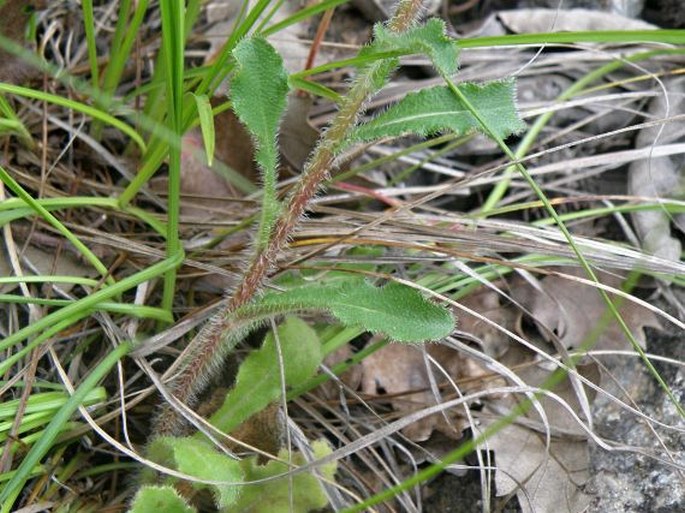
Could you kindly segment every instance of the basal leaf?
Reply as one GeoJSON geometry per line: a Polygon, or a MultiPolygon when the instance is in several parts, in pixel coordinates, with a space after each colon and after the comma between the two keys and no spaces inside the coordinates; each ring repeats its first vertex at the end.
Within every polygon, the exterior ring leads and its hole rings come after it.
{"type": "MultiPolygon", "coordinates": [[[[239,462],[216,450],[210,443],[191,437],[174,437],[168,436],[154,439],[148,447],[148,457],[158,463],[174,468],[183,473],[202,479],[214,481],[242,482],[244,477],[239,462]]],[[[197,489],[210,489],[214,495],[217,506],[221,508],[234,504],[240,492],[240,487],[229,485],[214,485],[198,483],[193,483],[193,487],[197,489]]],[[[145,475],[143,479],[148,480],[152,477],[145,475]]]]}
{"type": "Polygon", "coordinates": [[[268,239],[274,221],[278,213],[279,204],[276,195],[277,168],[278,158],[277,137],[279,124],[286,107],[286,98],[288,91],[288,83],[287,74],[281,57],[271,45],[261,38],[246,38],[236,45],[233,53],[236,63],[236,70],[231,82],[229,94],[235,112],[241,121],[249,130],[255,142],[256,152],[255,158],[261,171],[264,189],[262,212],[259,233],[258,245],[263,245],[268,239]]]}
{"type": "MultiPolygon", "coordinates": [[[[214,426],[226,432],[230,432],[254,414],[263,409],[281,396],[281,370],[274,333],[268,333],[262,348],[249,354],[238,370],[235,386],[228,393],[223,404],[209,419],[214,426]]],[[[315,331],[299,318],[289,317],[278,328],[278,336],[283,361],[286,385],[298,384],[309,378],[315,373],[323,358],[319,339],[315,331]]]]}
{"type": "MultiPolygon", "coordinates": [[[[438,86],[409,94],[387,110],[366,123],[359,126],[352,134],[350,142],[372,141],[380,138],[415,134],[423,136],[449,131],[459,134],[481,129],[480,124],[447,86],[438,86]]],[[[476,107],[486,122],[500,137],[505,138],[520,131],[524,126],[517,113],[514,98],[514,80],[502,80],[481,85],[465,83],[458,86],[468,101],[476,107]]]]}
{"type": "Polygon", "coordinates": [[[450,334],[454,327],[454,320],[450,312],[440,306],[428,301],[416,289],[394,282],[381,287],[376,287],[361,278],[320,284],[312,284],[262,296],[257,303],[244,308],[240,311],[241,315],[254,316],[280,313],[298,310],[321,310],[328,311],[346,325],[359,326],[371,332],[383,333],[393,340],[404,342],[417,342],[440,339],[450,334]]]}
{"type": "MultiPolygon", "coordinates": [[[[206,442],[188,437],[177,438],[169,437],[165,441],[173,450],[178,470],[186,474],[209,480],[218,480],[230,482],[242,482],[243,474],[238,461],[216,450],[213,446],[206,442]]],[[[237,499],[240,491],[239,487],[230,485],[205,485],[195,482],[193,486],[200,489],[208,487],[212,489],[218,507],[227,507],[234,503],[237,499]]]]}
{"type": "Polygon", "coordinates": [[[135,497],[129,513],[197,513],[197,510],[186,503],[184,499],[180,496],[172,486],[143,486],[138,492],[135,497]]]}
{"type": "MultiPolygon", "coordinates": [[[[265,482],[245,487],[236,505],[229,511],[244,513],[288,513],[292,512],[305,513],[315,510],[320,510],[328,505],[328,500],[318,478],[311,474],[303,473],[292,476],[265,482]]],[[[273,460],[264,465],[259,464],[256,457],[243,459],[241,463],[247,482],[261,480],[285,473],[289,470],[288,464],[273,460]]],[[[311,444],[315,458],[319,459],[331,453],[331,447],[324,441],[316,441],[311,444]]],[[[318,469],[318,473],[322,478],[333,481],[337,466],[335,462],[322,465],[318,469]]],[[[304,457],[299,453],[293,453],[291,462],[296,465],[302,465],[306,463],[304,457]]],[[[278,454],[281,460],[288,461],[288,453],[283,450],[278,454]]]]}

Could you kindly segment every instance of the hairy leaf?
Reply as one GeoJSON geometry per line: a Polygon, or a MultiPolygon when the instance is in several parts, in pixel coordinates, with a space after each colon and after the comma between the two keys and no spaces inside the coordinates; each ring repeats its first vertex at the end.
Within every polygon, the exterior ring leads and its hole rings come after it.
{"type": "MultiPolygon", "coordinates": [[[[227,395],[223,404],[209,419],[214,426],[226,432],[230,432],[251,416],[264,408],[281,396],[281,364],[274,334],[270,332],[265,339],[262,348],[251,353],[240,366],[234,387],[227,395]]],[[[298,384],[311,377],[316,371],[323,359],[320,342],[315,331],[299,318],[289,317],[277,329],[282,360],[285,384],[290,385],[298,384]]]]}
{"type": "Polygon", "coordinates": [[[383,24],[379,23],[374,26],[374,39],[372,44],[361,52],[361,55],[372,55],[376,53],[383,53],[394,52],[406,54],[423,54],[428,56],[438,71],[442,74],[452,74],[456,72],[458,67],[458,47],[456,41],[446,35],[444,22],[436,18],[432,18],[422,25],[417,26],[399,34],[391,31],[383,24]]]}
{"type": "MultiPolygon", "coordinates": [[[[174,468],[183,473],[202,479],[214,481],[242,482],[244,477],[239,462],[216,450],[210,443],[192,437],[161,437],[153,440],[148,449],[148,456],[154,461],[174,468]]],[[[200,483],[192,483],[195,489],[211,489],[218,507],[226,507],[235,503],[240,491],[239,487],[231,485],[207,485],[200,483]]]]}
{"type": "Polygon", "coordinates": [[[297,310],[323,310],[328,311],[346,325],[358,326],[375,333],[382,333],[394,340],[402,342],[417,342],[440,339],[450,334],[454,327],[454,320],[450,312],[440,306],[426,300],[417,290],[399,283],[392,282],[382,287],[376,287],[361,278],[338,282],[307,285],[276,293],[268,293],[261,297],[258,302],[242,309],[238,314],[250,316],[267,315],[297,310]]]}
{"type": "Polygon", "coordinates": [[[234,111],[250,132],[255,142],[256,150],[255,158],[262,174],[264,190],[262,213],[259,231],[258,245],[263,245],[268,238],[279,209],[276,190],[278,156],[277,137],[280,120],[285,110],[288,87],[287,73],[281,57],[271,45],[261,38],[246,38],[237,45],[233,51],[233,55],[236,61],[236,71],[231,82],[229,96],[232,102],[234,111]]]}
{"type": "Polygon", "coordinates": [[[129,513],[195,513],[198,511],[186,503],[184,499],[180,496],[172,486],[143,486],[136,495],[129,513]]]}
{"type": "Polygon", "coordinates": [[[424,24],[413,27],[402,33],[391,32],[382,22],[374,25],[374,40],[360,52],[358,56],[373,61],[362,68],[369,72],[369,77],[375,89],[379,89],[384,86],[390,73],[399,63],[397,55],[418,54],[424,54],[428,56],[441,74],[452,74],[456,72],[458,65],[458,49],[455,41],[445,35],[445,23],[437,19],[431,19],[424,24]]]}
{"type": "MultiPolygon", "coordinates": [[[[441,132],[450,131],[461,134],[480,129],[480,124],[447,86],[439,86],[411,93],[387,110],[366,123],[359,126],[352,134],[350,142],[372,141],[380,138],[414,134],[426,136],[441,132]]],[[[458,86],[462,93],[478,110],[487,123],[500,137],[505,138],[520,131],[524,126],[518,116],[514,100],[514,84],[513,80],[491,82],[481,85],[466,83],[458,86]]]]}
{"type": "MultiPolygon", "coordinates": [[[[305,513],[314,510],[319,510],[327,506],[328,500],[317,477],[311,474],[304,473],[296,475],[245,487],[235,507],[230,510],[245,513],[288,513],[292,512],[305,513]]],[[[255,481],[268,478],[288,472],[289,466],[285,463],[273,460],[265,465],[259,465],[256,456],[242,460],[241,464],[245,473],[246,481],[255,481]]],[[[319,459],[331,453],[331,447],[324,441],[314,441],[312,445],[314,458],[319,459]]],[[[318,473],[322,478],[333,481],[337,466],[335,462],[331,462],[318,467],[318,473]]],[[[291,459],[293,464],[302,465],[306,463],[305,458],[299,453],[294,453],[291,459]]],[[[289,459],[287,451],[283,450],[279,454],[279,458],[285,462],[289,459]]]]}

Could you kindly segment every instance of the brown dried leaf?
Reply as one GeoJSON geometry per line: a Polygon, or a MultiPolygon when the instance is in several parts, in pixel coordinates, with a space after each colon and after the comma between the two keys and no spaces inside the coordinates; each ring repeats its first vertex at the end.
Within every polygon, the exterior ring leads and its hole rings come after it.
{"type": "MultiPolygon", "coordinates": [[[[57,275],[94,278],[99,274],[90,266],[74,257],[70,252],[63,250],[58,253],[54,248],[49,250],[37,247],[29,244],[24,250],[22,256],[25,264],[29,264],[23,267],[24,274],[32,274],[31,269],[35,270],[36,274],[46,276],[57,275]]],[[[10,261],[4,247],[0,254],[0,276],[10,276],[14,275],[10,261]]],[[[57,286],[64,292],[70,292],[74,285],[67,283],[61,283],[57,286]]],[[[0,288],[0,292],[7,294],[19,285],[5,285],[0,288]]],[[[51,238],[49,242],[54,242],[51,238]]],[[[16,242],[20,244],[21,240],[16,242]]]]}
{"type": "Polygon", "coordinates": [[[517,425],[512,425],[503,429],[489,441],[489,449],[495,451],[496,471],[495,482],[498,496],[506,496],[516,491],[523,513],[578,513],[585,510],[591,498],[582,491],[581,487],[589,478],[589,453],[586,441],[552,441],[547,454],[544,441],[539,434],[517,425]],[[525,492],[519,488],[517,481],[523,484],[525,492]]]}
{"type": "MultiPolygon", "coordinates": [[[[396,411],[407,414],[438,403],[432,389],[425,358],[419,346],[396,344],[389,344],[362,361],[362,392],[373,396],[384,395],[391,395],[390,403],[396,411]]],[[[453,439],[461,439],[461,432],[468,426],[459,411],[450,410],[440,414],[435,414],[421,419],[402,430],[403,434],[414,441],[426,441],[435,430],[453,439]]],[[[426,354],[435,359],[445,372],[454,380],[471,378],[472,386],[476,386],[477,378],[486,373],[479,365],[451,348],[435,344],[425,346],[426,354]]],[[[431,364],[430,368],[438,385],[448,383],[443,374],[431,364]]],[[[450,394],[451,388],[445,387],[446,392],[450,394]]]]}
{"type": "MultiPolygon", "coordinates": [[[[353,365],[339,376],[340,381],[346,386],[355,391],[361,385],[362,371],[360,365],[353,365]]],[[[331,368],[340,363],[344,362],[354,355],[349,345],[343,345],[325,357],[323,362],[327,367],[331,368]]],[[[320,386],[317,391],[320,395],[326,399],[333,399],[339,396],[339,386],[337,382],[333,381],[327,381],[320,386]]]]}
{"type": "Polygon", "coordinates": [[[181,174],[181,190],[182,196],[186,196],[181,203],[181,215],[200,217],[206,217],[210,214],[209,209],[220,209],[225,203],[221,201],[220,197],[229,197],[235,193],[225,179],[217,175],[215,171],[208,166],[204,157],[202,137],[198,129],[194,129],[184,134],[183,143],[181,174]]]}
{"type": "MultiPolygon", "coordinates": [[[[0,34],[18,44],[22,45],[26,42],[24,37],[27,23],[32,11],[46,8],[48,3],[44,0],[6,0],[0,4],[0,34]]],[[[19,83],[29,78],[35,70],[19,58],[0,49],[0,82],[19,83]]]]}
{"type": "MultiPolygon", "coordinates": [[[[530,312],[533,319],[545,339],[552,341],[556,335],[566,349],[578,348],[593,332],[605,316],[606,306],[595,287],[557,276],[548,276],[539,281],[540,291],[528,283],[517,286],[514,295],[530,312]]],[[[641,346],[645,346],[644,327],[661,328],[658,320],[653,312],[632,302],[613,297],[614,302],[619,304],[618,310],[635,338],[641,346]]],[[[598,349],[622,349],[632,347],[615,320],[611,319],[604,330],[600,333],[594,347],[598,349]]],[[[605,285],[620,289],[621,279],[613,274],[598,273],[599,280],[605,285]]],[[[584,276],[578,268],[564,268],[559,271],[574,276],[584,276]]]]}
{"type": "MultiPolygon", "coordinates": [[[[589,478],[589,451],[584,432],[566,408],[548,396],[544,396],[539,402],[546,415],[547,427],[537,411],[533,409],[527,414],[528,426],[521,423],[512,424],[497,432],[487,443],[487,448],[495,452],[496,471],[495,480],[498,497],[516,493],[524,513],[576,513],[584,510],[591,498],[582,491],[582,486],[589,478]],[[552,436],[548,451],[546,445],[546,433],[549,428],[552,436]]],[[[572,381],[567,378],[553,390],[581,419],[585,419],[581,402],[593,401],[594,391],[584,386],[584,398],[579,399],[572,381]]],[[[480,428],[484,430],[498,418],[507,413],[514,407],[516,400],[512,396],[489,402],[483,410],[480,428]]],[[[516,373],[528,385],[536,387],[542,384],[551,372],[537,365],[528,365],[516,373]]],[[[578,372],[595,384],[599,383],[600,375],[597,365],[591,364],[577,367],[578,372]]]]}
{"type": "Polygon", "coordinates": [[[226,205],[224,198],[242,195],[239,188],[233,185],[219,173],[221,165],[227,167],[252,183],[256,181],[256,169],[253,157],[253,145],[250,136],[232,111],[228,110],[217,115],[214,120],[216,137],[215,161],[212,167],[208,167],[202,136],[199,129],[192,129],[183,136],[183,143],[181,177],[181,193],[187,197],[182,204],[182,214],[192,216],[209,216],[209,209],[220,209],[226,205]]]}
{"type": "Polygon", "coordinates": [[[287,110],[281,124],[279,140],[281,152],[290,165],[298,171],[301,171],[310,153],[314,147],[319,137],[319,132],[309,122],[309,113],[312,105],[312,101],[311,97],[302,97],[296,94],[289,97],[287,110]]]}
{"type": "MultiPolygon", "coordinates": [[[[239,120],[232,110],[227,110],[215,116],[216,146],[216,152],[215,157],[220,161],[250,180],[255,182],[258,175],[254,158],[254,148],[251,136],[239,120]]],[[[212,100],[212,105],[216,106],[217,102],[212,100]]]]}
{"type": "Polygon", "coordinates": [[[646,30],[659,28],[654,25],[640,20],[630,18],[614,13],[602,12],[598,10],[584,9],[554,9],[534,8],[532,9],[520,9],[498,12],[496,18],[510,31],[516,33],[531,33],[569,31],[629,30],[646,30]]]}
{"type": "MultiPolygon", "coordinates": [[[[468,334],[476,340],[485,354],[496,359],[500,358],[510,347],[510,342],[507,336],[493,325],[474,315],[459,310],[454,313],[458,318],[459,331],[468,334]]],[[[517,314],[514,309],[500,304],[500,294],[489,288],[483,287],[461,299],[460,304],[476,312],[501,327],[514,332],[516,328],[517,314]]]]}

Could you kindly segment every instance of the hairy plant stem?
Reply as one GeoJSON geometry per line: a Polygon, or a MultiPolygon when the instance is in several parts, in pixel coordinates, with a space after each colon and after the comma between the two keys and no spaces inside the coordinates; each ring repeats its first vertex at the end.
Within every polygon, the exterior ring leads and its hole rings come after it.
{"type": "MultiPolygon", "coordinates": [[[[270,271],[274,268],[276,260],[305,212],[309,203],[328,177],[335,160],[337,150],[347,138],[365,107],[365,103],[377,91],[380,75],[389,73],[382,62],[375,62],[366,67],[355,80],[348,93],[341,102],[339,110],[306,165],[299,180],[288,198],[287,202],[275,224],[270,239],[263,247],[258,247],[241,282],[229,301],[227,308],[212,318],[190,343],[182,356],[183,361],[178,372],[170,385],[172,393],[183,403],[191,402],[202,389],[226,355],[245,333],[244,327],[234,314],[241,307],[252,301],[259,293],[270,271]]],[[[394,15],[388,22],[388,29],[397,33],[405,32],[417,20],[422,9],[423,0],[400,0],[394,15]]],[[[152,432],[156,436],[176,433],[182,424],[175,410],[170,405],[164,404],[152,432]]]]}

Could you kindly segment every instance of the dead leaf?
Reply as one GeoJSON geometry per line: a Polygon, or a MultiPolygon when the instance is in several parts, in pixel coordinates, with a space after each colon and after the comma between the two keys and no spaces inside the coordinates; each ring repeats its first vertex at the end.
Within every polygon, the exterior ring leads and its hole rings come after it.
{"type": "MultiPolygon", "coordinates": [[[[257,172],[256,165],[254,161],[254,146],[250,135],[236,116],[233,111],[229,109],[215,116],[216,146],[215,158],[253,182],[257,180],[257,172]]],[[[219,100],[212,100],[212,105],[216,107],[219,100]]]]}
{"type": "MultiPolygon", "coordinates": [[[[470,335],[469,339],[478,343],[485,354],[496,359],[500,358],[510,347],[510,340],[503,332],[481,318],[459,310],[454,313],[458,319],[458,327],[460,332],[470,335]]],[[[501,305],[500,301],[501,295],[489,288],[482,287],[458,301],[464,306],[476,312],[499,326],[510,331],[515,331],[517,314],[510,306],[501,305]]],[[[493,286],[498,286],[498,282],[494,282],[493,286]]]]}
{"type": "MultiPolygon", "coordinates": [[[[419,346],[392,343],[386,346],[362,361],[362,392],[372,396],[388,395],[393,408],[404,415],[438,403],[431,387],[431,382],[426,364],[427,360],[419,346]]],[[[453,439],[461,439],[461,432],[468,426],[459,410],[450,410],[440,414],[434,414],[419,420],[402,430],[403,434],[413,441],[426,441],[435,430],[453,439]]],[[[432,357],[452,380],[470,379],[470,387],[476,387],[481,384],[475,379],[487,372],[476,363],[452,348],[436,344],[425,345],[427,356],[432,357]]],[[[431,363],[430,370],[438,386],[446,384],[448,379],[431,363]]],[[[443,387],[447,394],[454,390],[449,387],[443,387]]]]}
{"type": "Polygon", "coordinates": [[[497,17],[508,30],[514,33],[534,33],[572,31],[628,30],[646,30],[659,28],[649,23],[626,17],[616,13],[610,13],[587,9],[550,9],[538,8],[536,9],[520,9],[498,12],[497,17]]]}
{"type": "Polygon", "coordinates": [[[496,464],[495,483],[498,496],[505,496],[516,492],[523,513],[578,513],[584,510],[590,502],[591,497],[583,493],[581,487],[589,478],[589,452],[586,442],[582,441],[551,442],[548,454],[544,442],[540,435],[520,426],[512,425],[501,430],[488,444],[489,449],[494,451],[496,464]],[[520,488],[518,483],[522,483],[524,491],[520,488]]]}
{"type": "MultiPolygon", "coordinates": [[[[548,396],[540,398],[540,405],[545,413],[547,426],[535,408],[529,410],[525,420],[532,424],[527,425],[520,421],[500,430],[480,448],[494,451],[496,467],[495,481],[498,497],[517,493],[523,513],[578,513],[586,508],[592,498],[583,492],[583,486],[589,478],[589,450],[584,431],[573,418],[567,409],[548,396]],[[546,443],[546,434],[549,428],[551,439],[548,449],[546,443]]],[[[510,397],[489,401],[480,415],[481,421],[480,430],[484,430],[512,409],[516,402],[514,397],[510,397]]],[[[567,378],[553,390],[582,420],[586,420],[582,412],[581,401],[571,380],[567,378]]],[[[516,372],[524,382],[533,387],[541,385],[549,375],[550,371],[538,365],[529,365],[516,372]]],[[[599,370],[596,364],[577,367],[579,373],[597,385],[600,379],[599,370]]],[[[594,390],[585,387],[585,397],[591,402],[594,398],[594,390]]]]}
{"type": "MultiPolygon", "coordinates": [[[[35,274],[44,276],[57,275],[94,278],[99,275],[91,266],[80,261],[66,249],[56,254],[55,248],[49,249],[44,249],[30,244],[24,248],[22,266],[25,275],[31,275],[35,274]]],[[[14,275],[5,247],[0,252],[0,276],[10,276],[14,275]]],[[[57,285],[62,291],[67,292],[71,291],[74,285],[67,283],[61,283],[57,285]]],[[[1,293],[9,293],[19,285],[5,285],[0,288],[1,293]]],[[[17,239],[17,250],[24,242],[17,239]]],[[[49,238],[49,242],[59,242],[52,238],[49,238]]]]}
{"type": "Polygon", "coordinates": [[[291,166],[297,171],[301,171],[309,155],[313,149],[319,137],[319,132],[309,122],[308,116],[312,105],[312,100],[310,96],[305,97],[295,94],[289,96],[287,109],[281,124],[279,137],[280,151],[291,166]]]}
{"type": "MultiPolygon", "coordinates": [[[[685,178],[682,173],[685,161],[680,154],[669,157],[662,157],[638,160],[630,165],[628,187],[629,194],[641,197],[648,197],[657,199],[679,197],[685,189],[685,178]]],[[[671,260],[680,261],[682,246],[680,240],[671,235],[671,221],[674,221],[681,231],[685,231],[685,215],[681,214],[672,215],[664,210],[634,212],[632,218],[635,228],[645,250],[650,253],[671,260]]],[[[664,81],[667,95],[660,95],[651,102],[649,109],[649,116],[655,118],[674,116],[685,113],[685,99],[681,92],[685,87],[685,79],[680,77],[664,81]]],[[[674,120],[665,124],[642,129],[636,139],[636,147],[648,147],[654,144],[670,144],[685,141],[685,122],[674,120]]]]}
{"type": "MultiPolygon", "coordinates": [[[[0,8],[0,34],[18,44],[23,46],[25,42],[25,35],[26,25],[33,10],[39,10],[47,7],[47,2],[43,0],[5,0],[0,8]]],[[[0,49],[0,82],[19,83],[27,79],[35,72],[34,68],[17,57],[0,49]]]]}
{"type": "MultiPolygon", "coordinates": [[[[355,390],[361,385],[362,371],[360,365],[353,365],[339,376],[340,382],[351,389],[355,390]]],[[[325,357],[323,362],[327,367],[331,368],[340,363],[344,362],[353,356],[353,352],[349,345],[343,345],[325,357]]],[[[336,382],[331,380],[322,384],[317,390],[324,399],[334,399],[339,396],[340,385],[336,382]]]]}
{"type": "Polygon", "coordinates": [[[232,111],[228,110],[217,115],[214,120],[216,136],[215,160],[212,168],[208,166],[201,132],[197,128],[189,131],[184,135],[182,143],[181,191],[185,198],[182,202],[182,214],[199,217],[211,217],[211,209],[220,210],[226,206],[226,198],[243,196],[243,192],[237,180],[247,180],[249,184],[256,181],[256,169],[253,157],[253,145],[249,135],[232,111]],[[222,166],[229,169],[228,179],[220,174],[222,166]],[[231,184],[231,176],[238,174],[237,178],[231,184]]]}
{"type": "MultiPolygon", "coordinates": [[[[554,341],[556,336],[566,349],[576,349],[582,345],[605,318],[606,306],[596,288],[558,276],[550,275],[539,281],[539,291],[528,283],[515,286],[514,296],[527,309],[542,335],[548,341],[554,341]]],[[[644,349],[645,345],[644,327],[661,328],[655,313],[630,301],[614,297],[614,302],[618,304],[618,310],[635,338],[644,349]]],[[[594,349],[622,349],[631,348],[630,343],[614,319],[610,319],[605,328],[598,334],[594,349]]],[[[616,288],[620,288],[622,280],[616,275],[600,272],[597,277],[603,284],[616,288]]],[[[563,268],[558,271],[573,276],[584,276],[582,270],[575,268],[563,268]]]]}
{"type": "Polygon", "coordinates": [[[210,217],[212,209],[219,209],[226,204],[220,198],[228,198],[236,193],[223,178],[217,175],[215,171],[207,165],[204,153],[202,137],[198,129],[193,129],[185,134],[183,138],[183,148],[181,160],[181,193],[183,197],[181,204],[181,212],[183,216],[204,217],[210,217]]]}

